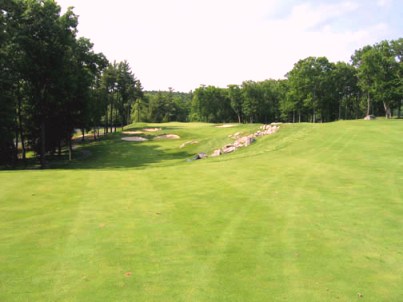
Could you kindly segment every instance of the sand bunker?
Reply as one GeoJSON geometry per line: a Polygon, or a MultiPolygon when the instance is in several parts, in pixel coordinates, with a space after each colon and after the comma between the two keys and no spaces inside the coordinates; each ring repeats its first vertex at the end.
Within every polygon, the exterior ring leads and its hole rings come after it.
{"type": "Polygon", "coordinates": [[[135,142],[140,142],[147,141],[147,139],[142,137],[133,136],[131,137],[124,137],[120,138],[124,141],[135,142]]]}
{"type": "Polygon", "coordinates": [[[127,135],[136,135],[143,134],[143,132],[141,131],[126,131],[122,132],[122,134],[127,135]]]}
{"type": "Polygon", "coordinates": [[[225,125],[216,126],[216,128],[229,128],[237,126],[238,125],[230,124],[223,124],[225,125]]]}
{"type": "Polygon", "coordinates": [[[179,139],[180,137],[180,136],[173,134],[167,134],[165,135],[161,135],[154,138],[156,139],[179,139]]]}
{"type": "Polygon", "coordinates": [[[143,130],[143,131],[150,132],[155,132],[163,130],[160,128],[146,128],[144,129],[143,130]]]}
{"type": "Polygon", "coordinates": [[[183,148],[187,146],[188,145],[198,144],[200,142],[196,141],[189,141],[184,143],[179,147],[182,148],[183,148]]]}

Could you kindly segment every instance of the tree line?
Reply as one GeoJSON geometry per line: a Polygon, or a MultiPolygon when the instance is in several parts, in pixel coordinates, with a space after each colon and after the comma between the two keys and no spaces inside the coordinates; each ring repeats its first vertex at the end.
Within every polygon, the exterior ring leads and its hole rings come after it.
{"type": "Polygon", "coordinates": [[[298,61],[283,80],[245,81],[241,84],[231,84],[225,88],[203,85],[187,94],[183,93],[179,96],[172,91],[146,93],[146,97],[139,101],[133,121],[155,122],[170,121],[196,121],[217,123],[228,122],[251,123],[266,123],[275,121],[292,122],[329,122],[342,119],[358,119],[368,115],[385,115],[388,119],[394,114],[400,118],[403,95],[403,66],[402,62],[403,38],[395,40],[386,41],[366,46],[354,52],[349,63],[343,62],[332,63],[325,57],[309,57],[298,61]]]}
{"type": "Polygon", "coordinates": [[[188,122],[191,106],[192,93],[176,92],[170,87],[168,91],[145,91],[142,98],[137,99],[132,108],[132,122],[146,122],[155,123],[176,121],[181,122],[188,122]]]}
{"type": "Polygon", "coordinates": [[[94,52],[93,45],[89,39],[77,36],[78,18],[70,7],[63,15],[60,6],[53,0],[4,0],[0,6],[0,164],[14,165],[19,158],[25,161],[27,149],[32,150],[38,155],[42,168],[46,165],[45,155],[54,153],[60,154],[63,147],[67,146],[71,157],[72,136],[77,128],[84,130],[93,129],[95,137],[99,136],[101,127],[105,133],[116,131],[116,127],[125,125],[131,122],[132,105],[144,96],[140,81],[136,79],[127,61],[110,63],[103,54],[94,52]]]}
{"type": "Polygon", "coordinates": [[[371,46],[366,46],[356,51],[351,58],[351,63],[339,62],[335,63],[331,62],[325,57],[308,57],[297,62],[284,80],[246,81],[239,85],[228,85],[225,89],[212,86],[202,86],[194,90],[191,105],[190,120],[209,122],[251,122],[265,123],[274,121],[295,122],[329,122],[342,119],[358,119],[370,114],[377,115],[385,115],[388,119],[395,113],[400,119],[403,95],[403,66],[402,62],[403,39],[384,41],[371,46]]]}
{"type": "Polygon", "coordinates": [[[64,147],[71,158],[72,138],[77,128],[83,133],[91,129],[96,140],[101,133],[108,133],[133,122],[144,122],[197,121],[218,123],[227,122],[252,123],[267,123],[275,121],[292,122],[327,122],[343,119],[357,119],[369,114],[400,117],[403,97],[402,63],[403,39],[384,41],[364,47],[354,52],[349,63],[342,62],[332,63],[325,57],[309,57],[298,61],[282,80],[246,81],[240,84],[231,84],[224,88],[203,85],[188,93],[174,91],[171,87],[168,91],[144,91],[140,81],[134,75],[127,61],[111,62],[101,53],[94,53],[92,41],[83,37],[77,37],[78,17],[70,7],[63,15],[59,6],[55,0],[3,0],[0,7],[0,165],[14,165],[20,160],[25,161],[27,150],[34,150],[42,167],[46,166],[46,156],[50,154],[61,154],[64,147]]]}

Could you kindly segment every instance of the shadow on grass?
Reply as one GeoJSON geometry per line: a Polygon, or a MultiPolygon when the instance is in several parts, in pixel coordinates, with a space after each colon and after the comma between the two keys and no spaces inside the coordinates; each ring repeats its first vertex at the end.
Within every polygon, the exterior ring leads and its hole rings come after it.
{"type": "Polygon", "coordinates": [[[151,165],[158,164],[168,164],[173,161],[179,162],[183,160],[184,162],[193,155],[181,150],[171,149],[165,148],[160,144],[145,142],[126,142],[121,140],[119,134],[114,136],[94,142],[87,142],[80,144],[78,148],[73,151],[73,160],[68,162],[68,156],[65,152],[61,158],[50,159],[49,164],[49,168],[54,169],[105,169],[128,168],[144,168],[151,165]]]}
{"type": "MultiPolygon", "coordinates": [[[[124,131],[143,131],[143,133],[135,136],[143,137],[151,141],[145,142],[129,142],[121,140],[122,136],[127,136],[120,131],[102,136],[99,140],[93,141],[92,136],[86,137],[85,141],[81,141],[81,137],[75,138],[75,148],[72,154],[72,160],[69,161],[68,151],[64,149],[60,156],[54,155],[48,155],[46,158],[47,162],[46,169],[91,169],[144,168],[155,165],[169,165],[173,163],[185,162],[194,157],[195,153],[190,153],[175,147],[163,140],[157,142],[154,140],[156,136],[172,132],[183,129],[180,125],[174,125],[159,127],[156,125],[143,125],[139,127],[128,127],[124,131]],[[155,127],[161,130],[148,132],[142,130],[155,127]]],[[[0,170],[25,170],[40,169],[39,158],[29,158],[25,164],[21,162],[15,167],[9,168],[0,166],[0,170]]]]}

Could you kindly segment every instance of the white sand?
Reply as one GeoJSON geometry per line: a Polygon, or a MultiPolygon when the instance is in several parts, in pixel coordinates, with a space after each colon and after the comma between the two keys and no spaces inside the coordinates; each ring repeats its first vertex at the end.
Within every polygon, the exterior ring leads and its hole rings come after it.
{"type": "Polygon", "coordinates": [[[133,136],[131,137],[124,137],[120,138],[124,141],[127,141],[131,142],[135,141],[136,142],[140,142],[147,141],[147,139],[142,137],[133,136]]]}
{"type": "Polygon", "coordinates": [[[144,129],[143,130],[143,131],[150,132],[154,132],[162,130],[161,128],[146,128],[144,129]]]}
{"type": "Polygon", "coordinates": [[[216,126],[216,128],[228,128],[235,127],[238,125],[230,124],[223,124],[225,125],[216,126]]]}
{"type": "Polygon", "coordinates": [[[177,135],[173,134],[167,134],[165,135],[161,135],[156,137],[155,139],[177,139],[181,138],[177,135]]]}
{"type": "Polygon", "coordinates": [[[127,135],[136,135],[143,134],[143,132],[141,131],[126,131],[122,132],[122,134],[127,135]]]}

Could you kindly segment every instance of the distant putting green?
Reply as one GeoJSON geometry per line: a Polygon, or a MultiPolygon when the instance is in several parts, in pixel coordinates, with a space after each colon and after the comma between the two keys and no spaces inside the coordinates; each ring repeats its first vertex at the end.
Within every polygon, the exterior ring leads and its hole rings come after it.
{"type": "Polygon", "coordinates": [[[74,150],[72,162],[63,161],[51,162],[49,170],[0,171],[0,301],[297,301],[403,301],[403,120],[379,120],[373,121],[350,121],[325,124],[304,124],[282,125],[278,133],[260,138],[250,146],[227,155],[195,161],[191,160],[199,151],[209,153],[233,140],[228,136],[237,132],[248,134],[257,130],[259,125],[236,125],[232,127],[217,127],[211,124],[185,124],[177,123],[129,126],[124,130],[148,141],[122,141],[122,137],[131,135],[117,132],[99,141],[81,144],[74,150]],[[155,139],[169,133],[180,137],[175,139],[155,139]],[[142,131],[146,128],[162,128],[155,131],[142,131]]]}

